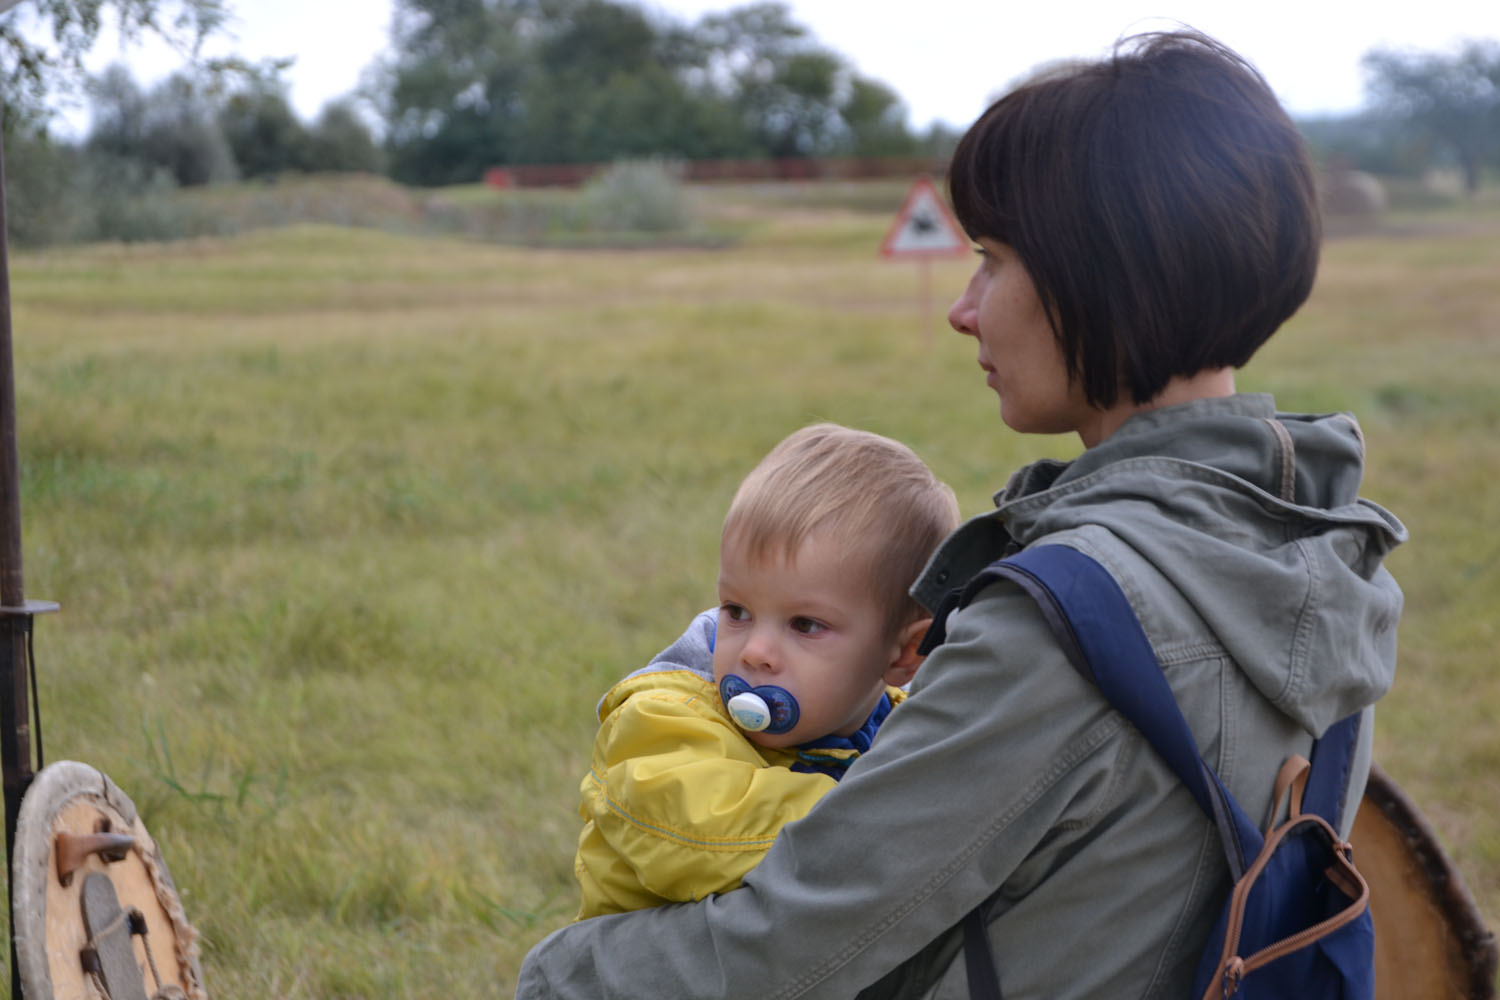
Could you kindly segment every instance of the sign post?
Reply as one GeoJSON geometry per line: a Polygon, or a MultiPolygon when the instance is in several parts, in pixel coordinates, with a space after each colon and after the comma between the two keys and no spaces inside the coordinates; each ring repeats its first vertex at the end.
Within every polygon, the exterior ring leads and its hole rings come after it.
{"type": "Polygon", "coordinates": [[[929,178],[923,176],[914,183],[880,247],[879,255],[893,259],[915,259],[920,262],[919,283],[919,303],[924,325],[924,342],[930,345],[933,338],[931,263],[934,258],[963,256],[971,252],[972,244],[960,227],[937,188],[929,178]]]}

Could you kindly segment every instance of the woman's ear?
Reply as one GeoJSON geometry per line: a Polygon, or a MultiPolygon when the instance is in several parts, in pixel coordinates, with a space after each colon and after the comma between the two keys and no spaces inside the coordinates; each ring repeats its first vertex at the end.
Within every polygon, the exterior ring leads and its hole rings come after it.
{"type": "Polygon", "coordinates": [[[884,679],[887,684],[898,687],[903,687],[911,681],[925,657],[916,652],[933,619],[928,617],[911,622],[897,633],[894,656],[884,674],[884,679]]]}

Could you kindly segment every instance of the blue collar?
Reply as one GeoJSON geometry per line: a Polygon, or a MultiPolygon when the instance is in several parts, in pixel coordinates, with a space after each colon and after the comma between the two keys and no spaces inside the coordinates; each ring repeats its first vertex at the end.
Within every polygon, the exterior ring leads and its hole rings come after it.
{"type": "Polygon", "coordinates": [[[808,773],[825,773],[839,781],[853,760],[868,750],[879,728],[893,708],[889,696],[883,693],[879,702],[871,714],[857,731],[847,736],[833,734],[796,746],[800,759],[789,768],[794,771],[808,773]]]}

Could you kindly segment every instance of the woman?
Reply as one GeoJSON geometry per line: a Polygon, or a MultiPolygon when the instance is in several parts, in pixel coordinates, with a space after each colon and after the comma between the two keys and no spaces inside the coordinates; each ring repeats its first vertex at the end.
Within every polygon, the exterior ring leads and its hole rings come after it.
{"type": "MultiPolygon", "coordinates": [[[[913,592],[931,608],[992,560],[1030,544],[1067,544],[1103,562],[1130,597],[1204,754],[1252,817],[1267,818],[1276,769],[1335,720],[1369,707],[1392,683],[1400,592],[1380,561],[1406,534],[1395,518],[1357,497],[1364,443],[1352,418],[1277,414],[1269,397],[1235,395],[1234,373],[1302,303],[1312,287],[1321,236],[1313,177],[1300,137],[1261,77],[1233,53],[1195,33],[1132,38],[1107,60],[1038,79],[1000,100],[964,135],[949,180],[958,217],[980,246],[980,266],[949,314],[953,328],[977,341],[977,359],[1011,429],[1031,433],[1077,432],[1088,450],[1071,463],[1043,461],[1016,472],[992,511],[967,523],[941,547],[913,592]]],[[[1229,879],[1214,830],[1162,761],[1068,664],[1031,599],[1001,582],[946,619],[946,636],[870,751],[806,819],[787,828],[741,889],[697,903],[584,922],[550,936],[526,959],[518,994],[525,997],[968,997],[960,920],[980,906],[1005,997],[1183,997],[1229,879]]],[[[1370,754],[1367,724],[1350,796],[1361,794],[1370,754]]]]}

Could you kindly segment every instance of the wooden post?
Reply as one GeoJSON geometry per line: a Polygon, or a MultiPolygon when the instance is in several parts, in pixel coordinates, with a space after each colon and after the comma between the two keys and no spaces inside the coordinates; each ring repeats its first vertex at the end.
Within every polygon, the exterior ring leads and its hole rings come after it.
{"type": "Polygon", "coordinates": [[[934,323],[932,312],[932,262],[930,257],[923,257],[920,262],[920,290],[919,295],[924,327],[924,345],[930,351],[935,338],[934,323]]]}
{"type": "MultiPolygon", "coordinates": [[[[0,770],[3,774],[5,817],[7,897],[11,925],[14,929],[12,862],[17,820],[22,798],[33,777],[26,644],[31,618],[23,612],[25,605],[21,552],[20,493],[14,384],[3,143],[0,138],[0,770]]],[[[19,973],[12,929],[10,949],[12,998],[21,1000],[19,973]]]]}

